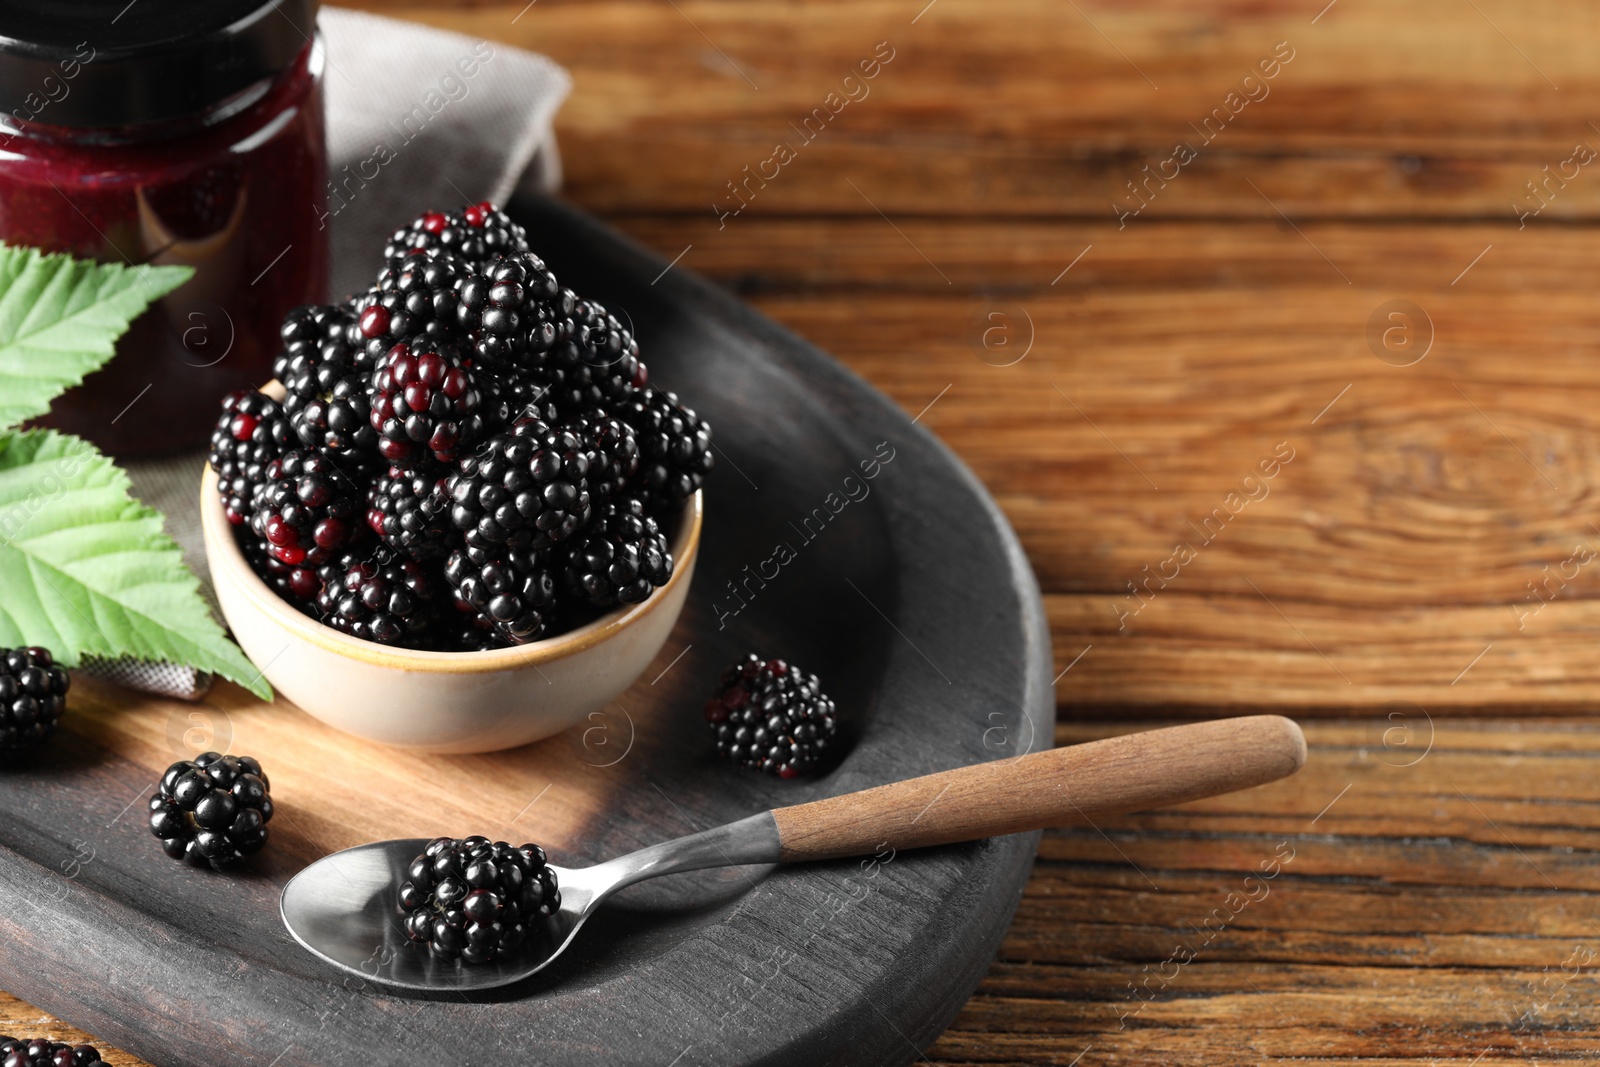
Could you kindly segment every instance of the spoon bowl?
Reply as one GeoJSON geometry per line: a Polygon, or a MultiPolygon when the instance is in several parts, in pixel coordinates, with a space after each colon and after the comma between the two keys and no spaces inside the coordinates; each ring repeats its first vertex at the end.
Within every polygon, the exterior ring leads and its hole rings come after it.
{"type": "Polygon", "coordinates": [[[413,945],[406,936],[394,889],[405,879],[408,865],[429,844],[427,839],[401,839],[367,844],[332,854],[306,868],[283,889],[280,910],[289,932],[304,948],[341,970],[385,986],[416,991],[466,992],[497,988],[543,969],[584,922],[583,891],[574,886],[573,872],[554,867],[562,891],[563,907],[549,921],[548,937],[529,940],[523,953],[513,959],[470,968],[439,959],[413,945]]]}
{"type": "Polygon", "coordinates": [[[385,986],[415,991],[464,993],[502,987],[536,974],[564,951],[589,917],[606,898],[621,888],[660,874],[747,863],[776,862],[780,850],[776,825],[770,812],[698,834],[653,846],[586,869],[552,866],[561,895],[561,907],[539,927],[530,925],[529,937],[515,957],[470,967],[439,958],[407,938],[397,900],[397,887],[407,879],[408,866],[428,845],[429,839],[398,839],[362,845],[323,857],[296,875],[284,888],[279,907],[288,931],[304,948],[341,970],[385,986]]]}

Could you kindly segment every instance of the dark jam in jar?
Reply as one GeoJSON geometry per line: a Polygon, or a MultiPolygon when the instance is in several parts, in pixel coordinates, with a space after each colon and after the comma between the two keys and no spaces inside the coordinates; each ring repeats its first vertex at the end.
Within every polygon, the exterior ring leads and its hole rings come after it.
{"type": "Polygon", "coordinates": [[[311,0],[156,0],[130,5],[124,0],[0,0],[0,241],[112,262],[191,265],[194,277],[135,320],[110,363],[58,400],[43,423],[87,437],[108,451],[124,455],[168,452],[204,444],[222,395],[268,381],[284,312],[300,304],[325,302],[328,282],[327,234],[323,226],[327,166],[322,93],[323,54],[311,0]]]}

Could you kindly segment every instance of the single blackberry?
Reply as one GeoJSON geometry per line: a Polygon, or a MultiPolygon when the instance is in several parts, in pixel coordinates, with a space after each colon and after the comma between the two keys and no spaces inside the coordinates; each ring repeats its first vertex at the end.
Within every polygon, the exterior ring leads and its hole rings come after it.
{"type": "Polygon", "coordinates": [[[315,362],[319,357],[314,356],[324,345],[332,343],[348,346],[352,344],[351,330],[354,323],[352,310],[342,305],[305,305],[293,309],[285,315],[280,330],[280,336],[285,348],[274,361],[274,377],[286,383],[290,368],[296,357],[311,356],[315,362]]]}
{"type": "Polygon", "coordinates": [[[571,308],[570,314],[563,318],[554,343],[543,350],[522,357],[520,373],[542,388],[550,402],[564,415],[576,416],[595,408],[612,409],[634,395],[639,374],[638,347],[626,329],[598,303],[579,300],[570,290],[563,290],[558,304],[571,308]]]}
{"type": "Polygon", "coordinates": [[[282,408],[271,397],[256,391],[239,391],[227,396],[211,439],[209,462],[218,479],[218,489],[230,524],[242,525],[248,521],[255,492],[264,483],[266,467],[291,447],[294,440],[282,408]]]}
{"type": "Polygon", "coordinates": [[[320,570],[321,590],[317,599],[318,617],[328,626],[352,636],[380,644],[419,647],[435,616],[433,582],[420,564],[408,558],[360,559],[348,555],[320,570]]]}
{"type": "Polygon", "coordinates": [[[8,1036],[0,1036],[0,1067],[105,1067],[98,1050],[93,1045],[81,1044],[76,1046],[40,1038],[24,1041],[8,1036]]]}
{"type": "Polygon", "coordinates": [[[674,564],[667,541],[654,519],[646,516],[641,501],[629,499],[598,506],[589,527],[563,550],[564,581],[568,589],[599,607],[641,602],[671,578],[674,564]]]}
{"type": "Polygon", "coordinates": [[[294,566],[305,564],[316,566],[332,560],[336,551],[346,546],[359,531],[359,517],[364,496],[350,479],[340,472],[330,457],[315,451],[293,450],[268,465],[265,483],[257,495],[251,521],[251,529],[268,544],[270,553],[281,562],[294,566]]]}
{"type": "Polygon", "coordinates": [[[441,463],[454,463],[460,453],[471,449],[483,437],[484,423],[479,411],[482,401],[473,372],[465,367],[450,345],[419,337],[408,344],[396,344],[379,364],[372,381],[370,422],[379,435],[378,449],[384,457],[397,466],[412,468],[431,458],[441,463]]]}
{"type": "Polygon", "coordinates": [[[570,343],[582,365],[588,368],[590,382],[606,403],[613,403],[632,395],[642,367],[638,346],[630,331],[613,315],[596,301],[578,301],[572,317],[575,328],[570,343]]]}
{"type": "Polygon", "coordinates": [[[539,257],[527,251],[493,259],[460,282],[456,312],[458,325],[474,337],[474,363],[501,373],[536,367],[541,357],[574,330],[570,318],[573,302],[564,298],[555,278],[539,257]]]}
{"type": "Polygon", "coordinates": [[[444,251],[404,257],[385,267],[373,288],[356,302],[358,316],[353,334],[356,342],[362,346],[367,359],[376,366],[394,344],[422,337],[445,338],[454,332],[458,289],[462,281],[474,268],[465,261],[444,251]]]}
{"type": "Polygon", "coordinates": [[[834,702],[820,691],[817,676],[804,673],[779,659],[763,661],[753,653],[724,671],[718,690],[705,706],[705,717],[711,725],[718,753],[741,765],[789,779],[816,769],[834,739],[837,727],[834,702]]]}
{"type": "Polygon", "coordinates": [[[463,839],[437,838],[411,862],[398,892],[398,903],[409,939],[419,945],[426,945],[435,957],[471,964],[484,964],[514,955],[527,938],[544,933],[544,921],[559,911],[561,898],[556,875],[539,845],[525,844],[518,848],[477,835],[463,839]]]}
{"type": "Polygon", "coordinates": [[[442,558],[449,550],[453,537],[453,526],[450,519],[450,497],[446,487],[448,468],[429,464],[413,471],[392,467],[375,481],[368,497],[367,521],[370,528],[389,546],[415,559],[426,560],[442,558]]]}
{"type": "Polygon", "coordinates": [[[629,424],[636,433],[641,456],[638,483],[654,504],[669,508],[685,500],[701,487],[715,462],[711,451],[712,433],[710,425],[680,404],[675,394],[646,387],[616,409],[618,417],[629,424]]]}
{"type": "Polygon", "coordinates": [[[591,505],[588,483],[589,456],[578,436],[569,430],[551,428],[541,420],[530,419],[489,440],[477,455],[464,458],[447,484],[452,498],[451,522],[465,533],[466,546],[494,553],[504,548],[540,549],[569,538],[588,521],[591,505]]]}
{"type": "Polygon", "coordinates": [[[370,401],[366,391],[365,375],[358,373],[337,380],[327,391],[314,394],[291,415],[291,424],[301,442],[306,446],[341,456],[361,456],[375,444],[376,434],[370,427],[370,401]]]}
{"type": "Polygon", "coordinates": [[[555,571],[548,552],[511,548],[499,556],[491,556],[479,549],[468,548],[453,551],[445,563],[444,575],[456,598],[456,605],[478,629],[491,628],[505,643],[520,644],[534,641],[552,632],[552,618],[557,606],[557,588],[555,571]]]}
{"type": "Polygon", "coordinates": [[[169,857],[220,870],[260,850],[268,840],[268,825],[274,810],[266,774],[254,758],[227,756],[208,751],[191,761],[180,761],[168,767],[149,803],[151,829],[169,857]]]}
{"type": "Polygon", "coordinates": [[[315,599],[321,590],[322,583],[315,567],[303,565],[289,565],[271,555],[271,545],[255,536],[251,530],[237,530],[237,541],[251,569],[283,599],[308,614],[314,614],[315,599]]]}
{"type": "Polygon", "coordinates": [[[274,368],[287,393],[282,407],[302,445],[342,456],[356,456],[368,453],[377,441],[376,431],[369,425],[368,363],[361,348],[351,343],[350,335],[356,324],[354,310],[345,306],[298,309],[302,316],[285,325],[284,336],[293,336],[274,368]]]}
{"type": "Polygon", "coordinates": [[[564,427],[578,434],[589,455],[589,482],[592,496],[596,502],[622,499],[627,484],[635,477],[639,467],[640,457],[636,436],[631,427],[596,408],[585,415],[563,422],[564,427]]]}
{"type": "Polygon", "coordinates": [[[528,247],[526,231],[491,203],[484,201],[461,210],[445,212],[430,211],[418,216],[411,224],[395,231],[384,250],[384,259],[392,264],[398,259],[421,252],[447,252],[475,265],[480,265],[497,255],[525,251],[528,247]]]}
{"type": "Polygon", "coordinates": [[[0,649],[0,760],[5,760],[49,737],[55,730],[64,710],[71,677],[55,664],[51,653],[40,646],[14,649],[0,649]]]}

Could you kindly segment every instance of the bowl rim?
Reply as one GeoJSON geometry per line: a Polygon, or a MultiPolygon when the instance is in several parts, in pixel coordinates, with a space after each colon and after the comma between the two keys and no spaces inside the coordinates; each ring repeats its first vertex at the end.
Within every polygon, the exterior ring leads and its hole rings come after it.
{"type": "Polygon", "coordinates": [[[470,674],[515,670],[567,658],[603,643],[657,610],[693,571],[703,524],[703,490],[697,490],[686,502],[672,546],[674,568],[672,576],[643,602],[618,609],[566,633],[522,645],[478,651],[450,652],[409,649],[382,645],[344,634],[298,611],[270,588],[249,566],[235,538],[217,490],[217,475],[208,462],[201,477],[200,496],[202,538],[215,585],[219,569],[246,599],[289,633],[335,654],[382,667],[425,673],[470,674]]]}

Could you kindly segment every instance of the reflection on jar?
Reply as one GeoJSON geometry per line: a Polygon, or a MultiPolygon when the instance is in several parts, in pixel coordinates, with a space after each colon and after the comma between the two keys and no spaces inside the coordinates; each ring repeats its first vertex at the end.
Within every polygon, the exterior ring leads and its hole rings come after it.
{"type": "Polygon", "coordinates": [[[59,400],[42,423],[85,436],[106,450],[123,455],[164,453],[205,444],[222,395],[269,380],[282,316],[294,306],[325,301],[327,293],[326,156],[321,78],[323,59],[320,37],[305,43],[288,67],[195,114],[114,128],[50,125],[48,108],[35,123],[0,119],[0,240],[107,261],[193,267],[194,277],[142,314],[119,343],[113,361],[59,400]]]}

